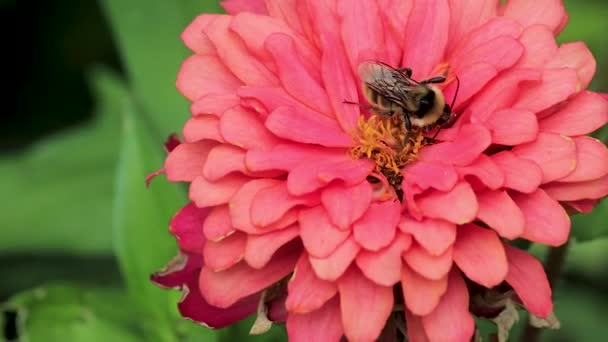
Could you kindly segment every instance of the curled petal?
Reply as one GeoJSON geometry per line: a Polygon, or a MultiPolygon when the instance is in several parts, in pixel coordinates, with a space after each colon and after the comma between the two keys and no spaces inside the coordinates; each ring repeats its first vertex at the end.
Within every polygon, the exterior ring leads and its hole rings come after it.
{"type": "Polygon", "coordinates": [[[504,187],[507,188],[516,190],[523,193],[530,193],[536,190],[541,185],[543,174],[541,169],[535,162],[525,159],[519,157],[511,151],[504,151],[491,156],[491,158],[502,171],[504,175],[504,187]]]}
{"type": "Polygon", "coordinates": [[[576,71],[568,68],[562,68],[558,69],[545,69],[543,72],[542,81],[530,83],[523,86],[520,91],[520,97],[513,105],[514,109],[528,110],[537,113],[549,108],[554,105],[567,99],[576,92],[580,91],[581,87],[576,71]]]}
{"type": "Polygon", "coordinates": [[[213,241],[218,241],[222,239],[235,232],[235,228],[233,227],[228,207],[226,204],[221,206],[217,206],[212,208],[203,224],[203,232],[206,239],[213,241]]]}
{"type": "Polygon", "coordinates": [[[575,138],[574,139],[576,146],[576,152],[577,156],[576,169],[568,176],[558,180],[561,182],[579,182],[592,180],[600,178],[607,174],[608,174],[608,150],[603,142],[591,137],[584,136],[575,138]]]}
{"type": "Polygon", "coordinates": [[[587,134],[601,127],[608,122],[608,101],[599,94],[587,91],[584,91],[573,98],[563,107],[555,113],[539,121],[539,127],[541,131],[549,132],[571,136],[587,134]]]}
{"type": "Polygon", "coordinates": [[[342,275],[353,261],[360,250],[360,246],[356,243],[352,237],[344,241],[332,254],[325,258],[317,258],[310,255],[309,260],[318,278],[331,281],[334,281],[342,275]]]}
{"type": "Polygon", "coordinates": [[[194,55],[187,58],[183,63],[178,74],[176,83],[178,88],[183,95],[191,101],[194,101],[208,94],[225,94],[234,93],[241,83],[225,66],[216,56],[206,55],[207,56],[194,55]]]}
{"type": "Polygon", "coordinates": [[[477,198],[479,206],[478,218],[488,225],[491,228],[496,231],[499,235],[508,239],[515,239],[523,234],[525,227],[525,217],[517,205],[505,191],[485,191],[477,193],[477,198]]]}
{"type": "Polygon", "coordinates": [[[442,191],[448,191],[452,189],[458,180],[458,176],[453,166],[441,163],[418,161],[406,166],[402,172],[405,182],[419,187],[420,189],[425,190],[429,188],[433,188],[442,191]]]}
{"type": "Polygon", "coordinates": [[[414,244],[403,254],[403,258],[409,266],[411,268],[416,272],[427,279],[438,280],[444,277],[448,273],[452,266],[453,262],[453,249],[451,245],[443,254],[434,257],[418,244],[414,244]]]}
{"type": "Polygon", "coordinates": [[[447,289],[448,281],[448,276],[446,273],[442,278],[435,280],[428,279],[423,277],[411,269],[405,264],[401,271],[401,285],[405,304],[408,310],[417,315],[423,316],[429,314],[436,308],[447,289]]]}
{"type": "Polygon", "coordinates": [[[442,220],[426,218],[421,221],[414,220],[406,217],[403,217],[399,225],[401,231],[412,235],[418,244],[424,248],[429,253],[434,256],[438,256],[444,253],[452,245],[456,238],[456,225],[450,222],[442,220]]]}
{"type": "Polygon", "coordinates": [[[192,103],[190,110],[193,116],[210,115],[221,117],[225,111],[239,104],[239,98],[233,93],[222,93],[218,94],[212,93],[201,97],[192,103]]]}
{"type": "Polygon", "coordinates": [[[305,252],[300,258],[288,285],[288,296],[285,304],[290,313],[303,314],[310,313],[320,308],[337,293],[337,287],[335,283],[319,279],[312,268],[305,252]]]}
{"type": "Polygon", "coordinates": [[[219,120],[216,116],[210,115],[201,115],[199,116],[190,118],[185,124],[182,133],[186,142],[189,143],[197,142],[203,140],[213,140],[221,143],[225,142],[223,137],[221,136],[219,128],[219,120]]]}
{"type": "Polygon", "coordinates": [[[179,145],[169,153],[164,166],[167,179],[172,182],[185,181],[192,181],[203,173],[203,168],[209,152],[217,143],[210,141],[202,141],[195,143],[184,143],[179,145]]]}
{"type": "Polygon", "coordinates": [[[505,109],[493,113],[484,124],[491,132],[493,144],[508,145],[513,146],[535,140],[538,133],[538,125],[536,115],[531,111],[512,109],[505,109]]]}
{"type": "Polygon", "coordinates": [[[400,202],[390,200],[380,203],[375,203],[371,204],[366,212],[353,226],[353,235],[355,240],[364,248],[368,250],[377,251],[387,246],[393,240],[400,217],[401,206],[400,202]]]}
{"type": "Polygon", "coordinates": [[[547,27],[543,25],[534,25],[526,28],[521,35],[519,39],[521,43],[526,47],[523,55],[515,67],[524,68],[537,68],[541,69],[545,67],[546,63],[554,57],[558,50],[558,47],[556,42],[554,33],[547,27]]]}
{"type": "Polygon", "coordinates": [[[548,68],[554,68],[567,67],[576,70],[582,88],[584,89],[588,87],[596,71],[596,61],[586,44],[582,42],[577,42],[573,43],[567,43],[560,46],[556,56],[545,66],[548,68]]]}
{"type": "Polygon", "coordinates": [[[278,185],[280,181],[273,179],[255,179],[249,181],[240,188],[230,202],[229,207],[230,217],[234,228],[249,233],[254,233],[259,230],[253,225],[253,221],[251,215],[251,208],[253,200],[256,194],[263,189],[278,185]]]}
{"type": "Polygon", "coordinates": [[[310,255],[319,258],[326,258],[338,248],[350,235],[350,231],[346,230],[341,230],[332,224],[326,210],[321,206],[317,206],[309,209],[302,209],[299,214],[300,232],[300,236],[305,248],[310,255]]]}
{"type": "Polygon", "coordinates": [[[245,158],[246,152],[239,148],[226,144],[222,144],[214,147],[209,153],[203,169],[203,176],[210,181],[216,181],[233,172],[239,172],[245,174],[249,173],[245,165],[245,158]]]}
{"type": "Polygon", "coordinates": [[[453,165],[462,166],[469,164],[479,156],[491,143],[491,136],[488,130],[483,127],[475,125],[464,125],[459,135],[454,141],[444,142],[425,147],[421,152],[419,156],[419,160],[430,162],[437,162],[448,163],[453,165]]]}
{"type": "Polygon", "coordinates": [[[491,158],[484,154],[481,154],[477,160],[467,166],[461,167],[457,167],[456,169],[459,175],[467,180],[473,187],[476,183],[466,176],[475,176],[484,186],[494,190],[503,186],[505,182],[505,176],[503,172],[495,162],[491,158]]]}
{"type": "Polygon", "coordinates": [[[260,235],[248,235],[244,253],[244,259],[248,265],[256,269],[260,269],[267,265],[276,251],[284,245],[296,238],[299,232],[299,227],[295,225],[290,226],[290,227],[260,235]]]}
{"type": "Polygon", "coordinates": [[[245,252],[245,248],[247,239],[246,235],[240,232],[237,232],[217,242],[211,241],[206,241],[203,251],[204,258],[206,267],[208,267],[215,272],[224,270],[229,268],[236,264],[243,259],[245,252]]]}
{"type": "Polygon", "coordinates": [[[504,16],[518,21],[523,25],[527,27],[537,24],[541,24],[546,26],[557,33],[562,24],[566,15],[566,11],[561,0],[541,0],[532,2],[525,0],[509,0],[502,11],[504,16]]]}
{"type": "Polygon", "coordinates": [[[252,221],[255,226],[262,227],[267,226],[276,222],[282,218],[289,210],[297,206],[312,206],[318,204],[320,201],[318,194],[312,194],[304,196],[293,196],[287,192],[287,186],[285,182],[281,182],[277,184],[260,190],[254,195],[250,211],[252,221]]]}
{"type": "Polygon", "coordinates": [[[216,54],[215,47],[204,32],[207,26],[213,22],[217,16],[215,15],[204,14],[198,16],[189,24],[181,35],[181,38],[189,49],[200,55],[211,55],[216,54]]]}
{"type": "Polygon", "coordinates": [[[450,192],[441,192],[433,190],[418,199],[418,204],[423,214],[428,217],[442,219],[458,224],[463,224],[471,221],[476,217],[478,209],[478,204],[474,193],[470,185],[464,182],[458,184],[450,192]]]}
{"type": "Polygon", "coordinates": [[[512,150],[517,156],[534,162],[541,168],[543,175],[542,183],[547,183],[564,177],[575,171],[577,158],[576,153],[576,145],[574,140],[566,136],[550,133],[540,133],[535,141],[525,144],[517,146],[512,150]]]}
{"type": "Polygon", "coordinates": [[[240,107],[234,107],[225,112],[220,121],[220,131],[222,136],[227,142],[231,144],[247,150],[269,150],[278,144],[279,140],[266,129],[262,123],[253,112],[240,107]]]}
{"type": "Polygon", "coordinates": [[[248,180],[248,178],[238,174],[225,177],[220,180],[213,182],[208,181],[205,177],[201,176],[197,177],[191,184],[189,190],[189,198],[199,207],[206,207],[224,204],[228,203],[232,197],[248,180]]]}
{"type": "Polygon", "coordinates": [[[322,203],[327,211],[332,222],[342,230],[347,229],[351,224],[362,216],[368,208],[371,202],[372,196],[372,189],[369,182],[362,182],[354,186],[348,187],[340,183],[334,183],[323,190],[321,198],[322,203]]]}
{"type": "Polygon", "coordinates": [[[264,0],[225,0],[220,3],[227,13],[236,14],[242,12],[249,12],[259,14],[267,14],[266,6],[264,0]]]}
{"type": "Polygon", "coordinates": [[[607,195],[608,195],[608,175],[601,178],[591,181],[566,183],[558,182],[550,183],[543,187],[547,194],[554,199],[560,201],[575,201],[589,199],[601,199],[607,195]]]}
{"type": "Polygon", "coordinates": [[[363,250],[357,255],[356,262],[363,274],[369,279],[379,285],[388,286],[392,286],[399,282],[401,276],[402,256],[403,252],[407,250],[411,244],[411,236],[404,234],[398,234],[394,241],[390,245],[379,251],[375,252],[363,250]]]}

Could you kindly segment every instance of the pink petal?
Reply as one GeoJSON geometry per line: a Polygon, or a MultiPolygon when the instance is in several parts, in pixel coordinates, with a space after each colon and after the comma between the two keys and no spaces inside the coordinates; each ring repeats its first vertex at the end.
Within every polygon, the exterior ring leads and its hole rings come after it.
{"type": "Polygon", "coordinates": [[[406,166],[402,172],[405,182],[409,184],[418,186],[420,189],[425,190],[429,188],[433,188],[442,191],[448,191],[452,189],[458,180],[458,176],[453,166],[435,162],[416,161],[406,166]]]}
{"type": "Polygon", "coordinates": [[[547,317],[553,310],[552,297],[552,292],[542,264],[535,258],[527,253],[511,246],[505,244],[505,249],[509,264],[509,271],[507,275],[506,280],[513,288],[526,307],[528,311],[540,317],[547,317]]]}
{"type": "Polygon", "coordinates": [[[597,205],[599,201],[597,200],[578,200],[580,201],[566,202],[568,206],[577,211],[580,213],[591,213],[593,210],[597,205]]]}
{"type": "Polygon", "coordinates": [[[476,193],[479,206],[478,218],[503,237],[512,240],[521,236],[525,228],[525,217],[517,205],[505,191],[486,191],[476,193]]]}
{"type": "Polygon", "coordinates": [[[302,106],[304,104],[295,99],[290,95],[281,87],[251,87],[243,86],[238,89],[237,93],[241,100],[243,106],[253,109],[265,119],[269,113],[280,107],[287,107],[302,106]]]}
{"type": "Polygon", "coordinates": [[[356,185],[348,187],[340,183],[334,183],[324,189],[322,193],[321,200],[324,207],[329,215],[332,223],[336,225],[339,229],[344,230],[350,227],[352,223],[361,217],[369,207],[372,197],[372,188],[369,182],[362,182],[356,185]]]}
{"type": "Polygon", "coordinates": [[[469,32],[483,24],[491,18],[495,17],[499,2],[498,0],[449,0],[450,14],[450,23],[448,47],[448,51],[451,51],[457,43],[463,40],[469,32]]]}
{"type": "Polygon", "coordinates": [[[534,192],[541,184],[543,175],[541,168],[534,162],[519,157],[511,151],[504,151],[491,156],[492,159],[504,174],[504,187],[526,193],[534,192]]]}
{"type": "Polygon", "coordinates": [[[447,163],[459,166],[463,166],[469,164],[479,156],[491,143],[491,137],[489,131],[483,127],[475,125],[466,125],[462,127],[459,135],[455,141],[444,142],[424,147],[419,155],[419,160],[430,162],[438,162],[447,163]]]}
{"type": "Polygon", "coordinates": [[[191,101],[194,101],[208,94],[226,94],[235,92],[241,83],[224,65],[216,56],[206,55],[207,56],[194,55],[189,57],[183,62],[178,74],[176,83],[177,87],[183,95],[191,101]]]}
{"type": "Polygon", "coordinates": [[[190,110],[193,116],[209,115],[213,115],[220,118],[224,112],[229,109],[238,105],[239,103],[239,98],[233,93],[225,93],[217,94],[211,93],[201,97],[192,103],[190,110]]]}
{"type": "Polygon", "coordinates": [[[430,342],[422,324],[422,320],[420,316],[416,316],[406,309],[405,312],[405,316],[407,329],[407,333],[408,341],[413,342],[430,342]]]}
{"type": "Polygon", "coordinates": [[[507,259],[500,239],[494,231],[477,226],[473,224],[470,224],[459,227],[456,241],[454,245],[454,261],[457,265],[469,279],[485,287],[490,288],[498,285],[505,279],[508,269],[507,259]]]}
{"type": "Polygon", "coordinates": [[[250,178],[237,174],[227,176],[215,182],[208,181],[205,177],[201,176],[197,177],[191,184],[189,190],[189,198],[199,207],[213,206],[228,203],[232,197],[250,178]]]}
{"type": "Polygon", "coordinates": [[[601,127],[608,122],[608,101],[598,94],[593,92],[585,91],[570,99],[564,107],[552,115],[542,119],[539,123],[539,127],[541,131],[551,132],[571,136],[587,134],[601,127]]]}
{"type": "Polygon", "coordinates": [[[355,267],[351,267],[349,271],[345,273],[338,283],[342,320],[344,328],[344,334],[349,340],[358,341],[373,341],[379,336],[392,310],[394,300],[392,287],[378,286],[363,276],[355,267]]]}
{"type": "Polygon", "coordinates": [[[561,245],[567,241],[570,230],[570,219],[563,207],[542,190],[538,189],[534,193],[528,194],[512,194],[513,199],[523,212],[526,220],[526,226],[522,237],[531,241],[553,246],[557,246],[561,245]]]}
{"type": "Polygon", "coordinates": [[[206,239],[213,241],[218,241],[222,239],[235,232],[235,230],[232,225],[232,222],[230,217],[229,210],[227,204],[222,206],[217,206],[212,208],[203,225],[203,232],[206,239]]]}
{"type": "Polygon", "coordinates": [[[574,201],[586,199],[600,199],[608,195],[608,175],[595,180],[583,182],[564,183],[558,182],[550,183],[543,187],[547,194],[557,201],[574,201]]]}
{"type": "Polygon", "coordinates": [[[298,13],[297,0],[286,0],[280,1],[270,0],[266,0],[266,7],[270,16],[276,18],[282,19],[285,23],[289,24],[294,31],[298,32],[302,32],[303,28],[302,25],[305,18],[301,13],[298,13]]]}
{"type": "Polygon", "coordinates": [[[462,50],[455,50],[455,59],[450,58],[453,66],[455,70],[463,70],[467,65],[471,65],[481,63],[489,64],[495,67],[497,71],[501,71],[514,65],[523,53],[524,48],[520,42],[513,37],[507,36],[500,36],[484,42],[475,46],[471,46],[465,45],[461,47],[462,50]],[[463,49],[466,53],[466,58],[461,58],[463,49]]]}
{"type": "Polygon", "coordinates": [[[406,31],[407,33],[403,47],[404,55],[401,65],[407,66],[414,70],[414,77],[418,79],[430,76],[432,69],[442,61],[448,41],[448,34],[450,19],[449,6],[447,0],[433,0],[425,2],[414,2],[413,7],[408,18],[406,31]]]}
{"type": "Polygon", "coordinates": [[[229,205],[230,217],[234,228],[249,233],[259,233],[259,229],[254,226],[251,215],[251,208],[253,199],[258,192],[264,189],[280,184],[280,180],[270,179],[255,179],[249,181],[241,187],[231,200],[229,205]]]}
{"type": "Polygon", "coordinates": [[[505,109],[493,113],[483,124],[491,131],[493,144],[509,145],[513,146],[535,140],[538,133],[538,125],[536,115],[532,112],[524,110],[512,109],[505,109]]]}
{"type": "Polygon", "coordinates": [[[557,32],[562,23],[566,14],[562,1],[558,0],[541,0],[532,2],[525,0],[509,0],[505,6],[503,14],[504,16],[518,21],[523,25],[527,27],[537,24],[542,24],[548,27],[555,32],[557,32]]]}
{"type": "Polygon", "coordinates": [[[441,192],[433,190],[429,191],[426,195],[420,196],[417,202],[423,214],[428,217],[442,219],[458,224],[463,224],[471,221],[476,217],[478,209],[478,204],[474,192],[468,183],[463,182],[456,185],[450,192],[441,192]]]}
{"type": "Polygon", "coordinates": [[[205,266],[216,272],[225,270],[233,266],[242,260],[244,256],[246,243],[247,239],[247,235],[241,232],[235,232],[235,233],[217,242],[207,241],[204,247],[203,252],[205,262],[205,266]]]}
{"type": "Polygon", "coordinates": [[[340,305],[337,295],[334,299],[328,302],[321,308],[313,312],[304,314],[289,313],[286,326],[289,340],[295,342],[324,341],[339,341],[343,334],[342,322],[340,312],[340,305]]]}
{"type": "Polygon", "coordinates": [[[475,322],[472,316],[469,312],[469,296],[467,286],[457,270],[452,270],[449,275],[447,291],[434,311],[428,315],[422,317],[422,323],[430,341],[460,341],[465,342],[470,340],[474,334],[475,326],[475,322]]]}
{"type": "Polygon", "coordinates": [[[317,144],[329,147],[346,147],[352,144],[351,137],[345,133],[336,121],[324,115],[302,107],[281,107],[270,113],[266,121],[266,127],[272,132],[279,137],[298,142],[310,144],[317,144]]]}
{"type": "Polygon", "coordinates": [[[586,89],[591,82],[596,71],[596,62],[593,55],[584,42],[576,42],[574,43],[568,43],[560,46],[556,56],[545,66],[548,68],[561,68],[566,67],[574,69],[577,71],[578,76],[582,89],[586,89]]]}
{"type": "Polygon", "coordinates": [[[319,146],[290,143],[283,143],[275,146],[269,151],[248,151],[246,162],[248,169],[255,171],[278,170],[283,170],[290,171],[304,163],[332,158],[344,155],[343,150],[339,149],[332,149],[324,148],[319,146]]]}
{"type": "Polygon", "coordinates": [[[259,227],[267,226],[278,221],[291,209],[297,206],[312,206],[320,203],[320,199],[318,194],[313,194],[296,197],[289,194],[287,190],[287,185],[284,181],[277,184],[263,189],[256,193],[253,199],[250,211],[253,224],[259,227]]]}
{"type": "Polygon", "coordinates": [[[408,249],[411,244],[411,236],[399,233],[393,242],[388,246],[377,252],[362,250],[356,258],[356,262],[363,274],[370,280],[379,285],[386,286],[392,286],[399,282],[401,275],[402,260],[401,255],[408,249]]]}
{"type": "Polygon", "coordinates": [[[239,172],[245,174],[249,173],[245,165],[245,160],[246,152],[240,148],[225,144],[220,144],[222,145],[215,146],[209,153],[203,169],[203,174],[206,179],[210,181],[216,181],[233,172],[239,172]]]}
{"type": "Polygon", "coordinates": [[[225,142],[219,131],[219,119],[212,115],[202,115],[190,118],[185,124],[182,133],[186,143],[192,143],[207,139],[219,142],[225,142]]]}
{"type": "Polygon", "coordinates": [[[350,1],[338,0],[337,5],[338,15],[341,20],[341,31],[344,50],[349,59],[352,70],[357,70],[359,64],[364,61],[371,60],[386,61],[384,44],[385,40],[382,19],[380,12],[378,3],[374,1],[362,1],[354,2],[350,1]]]}
{"type": "Polygon", "coordinates": [[[170,232],[175,236],[179,245],[182,250],[194,253],[201,253],[206,238],[202,235],[203,223],[210,214],[210,210],[207,208],[197,208],[193,203],[189,203],[178,211],[171,220],[169,227],[170,232]]]}
{"type": "Polygon", "coordinates": [[[242,12],[249,12],[259,14],[267,14],[266,6],[264,0],[225,0],[220,3],[222,7],[226,10],[226,12],[233,15],[242,12]]]}
{"type": "Polygon", "coordinates": [[[196,17],[186,28],[181,35],[181,38],[189,49],[199,55],[214,55],[216,52],[215,47],[204,32],[207,26],[213,22],[217,16],[208,14],[204,14],[196,17]]]}
{"type": "Polygon", "coordinates": [[[369,208],[361,218],[353,224],[353,235],[356,241],[365,249],[373,251],[377,251],[387,246],[393,240],[396,231],[396,227],[400,220],[401,204],[397,201],[390,200],[380,203],[372,203],[369,208]]]}
{"type": "Polygon", "coordinates": [[[189,182],[193,181],[197,177],[202,175],[203,166],[207,158],[209,151],[214,147],[216,143],[211,141],[203,141],[196,143],[184,143],[179,145],[170,152],[165,162],[164,167],[167,179],[172,182],[184,181],[189,182]]]}
{"type": "Polygon", "coordinates": [[[327,95],[323,88],[314,77],[310,75],[306,67],[302,64],[300,55],[296,49],[293,38],[285,34],[276,33],[269,36],[264,44],[267,50],[273,57],[278,69],[278,75],[285,90],[295,98],[301,101],[314,110],[321,113],[331,113],[331,109],[327,95]]]}
{"type": "Polygon", "coordinates": [[[475,176],[482,184],[491,189],[497,189],[503,186],[505,182],[505,176],[503,172],[497,164],[491,158],[484,154],[481,154],[477,160],[467,166],[461,167],[457,167],[456,169],[461,178],[468,179],[471,184],[473,184],[468,176],[475,176]]]}
{"type": "Polygon", "coordinates": [[[304,314],[312,312],[320,308],[337,293],[337,287],[335,283],[319,279],[316,275],[309,262],[305,253],[300,257],[293,274],[288,284],[288,296],[286,302],[286,306],[290,313],[304,314]]]}
{"type": "Polygon", "coordinates": [[[414,220],[403,216],[399,226],[402,232],[411,234],[419,245],[423,247],[428,253],[434,256],[442,255],[452,245],[456,238],[456,225],[447,221],[427,218],[421,221],[414,220]]]}
{"type": "Polygon", "coordinates": [[[566,68],[560,69],[546,69],[543,71],[542,82],[532,82],[522,87],[520,91],[520,98],[511,106],[515,109],[527,110],[538,113],[560,102],[565,100],[572,95],[579,91],[581,86],[575,70],[566,68]]]}
{"type": "Polygon", "coordinates": [[[576,169],[568,176],[559,180],[561,182],[579,182],[592,180],[600,178],[607,174],[608,174],[608,150],[603,142],[591,137],[584,136],[575,138],[574,139],[576,146],[576,152],[577,156],[576,169]]]}
{"type": "Polygon", "coordinates": [[[293,225],[287,228],[261,235],[248,235],[244,253],[244,259],[247,264],[253,268],[260,269],[267,265],[276,251],[284,245],[296,238],[299,232],[299,228],[297,225],[293,225]]]}
{"type": "Polygon", "coordinates": [[[403,254],[403,258],[406,262],[408,266],[412,268],[415,272],[428,279],[434,280],[438,280],[444,277],[448,273],[452,266],[453,262],[453,249],[451,246],[441,255],[437,256],[433,256],[418,244],[414,244],[403,254]]]}
{"type": "Polygon", "coordinates": [[[424,316],[429,314],[436,308],[447,289],[448,283],[448,275],[446,274],[441,278],[437,280],[431,280],[423,277],[405,265],[404,265],[401,271],[401,284],[404,300],[407,310],[416,315],[424,316]]]}
{"type": "Polygon", "coordinates": [[[228,307],[235,303],[240,299],[247,296],[260,291],[277,282],[292,271],[300,254],[288,249],[284,249],[277,254],[270,263],[262,269],[254,269],[242,262],[224,271],[218,272],[213,272],[209,267],[203,267],[200,274],[199,282],[199,286],[204,298],[212,305],[217,307],[224,308],[228,307]]]}
{"type": "Polygon", "coordinates": [[[325,258],[317,258],[310,255],[309,260],[318,278],[331,281],[334,281],[342,275],[355,258],[361,248],[352,237],[344,241],[332,254],[325,258]]]}
{"type": "Polygon", "coordinates": [[[517,146],[512,150],[517,156],[534,162],[541,168],[543,175],[542,182],[547,183],[565,177],[574,171],[576,167],[576,145],[573,139],[568,137],[552,133],[540,133],[535,141],[525,144],[517,146]]]}
{"type": "Polygon", "coordinates": [[[547,27],[543,25],[534,25],[526,28],[521,35],[519,39],[521,43],[526,47],[523,55],[515,67],[524,68],[536,68],[541,69],[545,68],[547,62],[554,57],[558,50],[554,33],[547,27]]]}
{"type": "Polygon", "coordinates": [[[236,107],[227,110],[221,118],[220,123],[220,132],[226,141],[236,146],[249,150],[269,150],[279,143],[279,139],[271,134],[253,112],[244,109],[240,107],[236,107]]]}
{"type": "Polygon", "coordinates": [[[290,172],[287,180],[289,192],[294,195],[303,195],[314,191],[330,183],[335,180],[342,180],[348,186],[358,184],[366,179],[375,166],[371,160],[367,159],[363,159],[353,160],[343,152],[339,158],[326,158],[322,159],[318,157],[314,160],[308,160],[307,163],[303,163],[290,172]]]}
{"type": "Polygon", "coordinates": [[[336,250],[350,235],[350,231],[346,230],[340,230],[330,222],[329,217],[326,211],[321,205],[316,207],[301,210],[299,214],[300,231],[300,235],[305,248],[310,255],[319,258],[326,258],[336,250]]]}
{"type": "Polygon", "coordinates": [[[460,88],[457,82],[451,82],[443,91],[446,102],[451,105],[455,98],[454,112],[460,112],[462,104],[467,102],[472,97],[478,93],[488,82],[495,78],[498,73],[498,71],[494,65],[487,63],[480,62],[472,64],[468,64],[454,71],[457,75],[460,82],[460,88]],[[457,87],[458,89],[458,94],[456,94],[457,87]]]}

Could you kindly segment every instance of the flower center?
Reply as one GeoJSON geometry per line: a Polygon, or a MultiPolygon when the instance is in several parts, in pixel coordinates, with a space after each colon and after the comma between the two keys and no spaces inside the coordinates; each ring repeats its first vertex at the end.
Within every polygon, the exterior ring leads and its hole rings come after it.
{"type": "Polygon", "coordinates": [[[389,117],[376,115],[372,115],[367,119],[362,116],[359,119],[356,131],[353,137],[356,144],[350,151],[350,155],[355,159],[366,158],[374,161],[376,173],[384,175],[389,184],[394,188],[401,201],[402,195],[401,185],[403,178],[401,171],[402,168],[409,163],[417,159],[418,154],[422,147],[426,144],[424,135],[421,130],[406,131],[403,120],[401,116],[395,116],[389,117]]]}

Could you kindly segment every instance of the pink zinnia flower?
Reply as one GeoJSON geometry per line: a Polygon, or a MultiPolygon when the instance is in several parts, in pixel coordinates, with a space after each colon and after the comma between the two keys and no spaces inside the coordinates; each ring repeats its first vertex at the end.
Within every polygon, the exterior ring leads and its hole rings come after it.
{"type": "Polygon", "coordinates": [[[470,297],[482,289],[515,290],[513,299],[534,315],[546,318],[552,311],[551,290],[540,262],[525,252],[509,245],[508,241],[519,238],[556,247],[567,241],[571,223],[564,207],[587,213],[608,191],[608,151],[602,143],[586,135],[608,122],[608,102],[597,94],[586,90],[595,72],[595,61],[584,43],[557,45],[554,37],[565,25],[568,17],[560,0],[511,0],[505,5],[489,0],[226,0],[223,5],[230,15],[200,15],[188,27],[181,37],[194,54],[183,63],[176,86],[192,103],[192,116],[183,127],[184,142],[170,152],[163,170],[170,182],[188,182],[190,202],[172,219],[171,228],[183,253],[165,271],[154,276],[156,281],[167,286],[188,288],[179,308],[183,315],[212,327],[222,327],[257,311],[276,321],[286,321],[289,338],[295,341],[371,340],[395,333],[388,328],[405,324],[411,341],[468,341],[474,333],[474,320],[469,308],[470,297]],[[455,96],[457,76],[461,87],[453,110],[456,123],[442,130],[435,142],[414,131],[403,144],[404,129],[345,100],[365,103],[356,70],[363,61],[379,61],[394,67],[409,67],[418,81],[448,72],[448,81],[440,85],[448,101],[455,96]]]}

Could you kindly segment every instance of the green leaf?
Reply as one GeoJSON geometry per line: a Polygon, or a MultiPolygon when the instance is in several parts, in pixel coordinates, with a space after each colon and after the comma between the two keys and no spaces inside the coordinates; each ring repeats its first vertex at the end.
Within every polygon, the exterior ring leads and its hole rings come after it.
{"type": "Polygon", "coordinates": [[[586,241],[596,239],[596,238],[608,236],[608,222],[605,217],[608,217],[608,201],[604,200],[596,207],[592,213],[588,214],[579,214],[572,216],[572,234],[579,241],[586,241]]]}
{"type": "Polygon", "coordinates": [[[219,12],[220,8],[217,1],[209,0],[177,0],[173,1],[161,0],[102,0],[101,4],[111,25],[122,58],[125,65],[138,102],[150,117],[159,135],[179,131],[189,114],[187,101],[179,94],[175,87],[175,79],[181,63],[189,54],[179,36],[187,25],[199,14],[219,12]]]}
{"type": "Polygon", "coordinates": [[[95,342],[116,341],[120,342],[141,341],[143,336],[137,326],[139,317],[130,309],[129,300],[122,291],[117,289],[85,288],[62,284],[58,284],[30,290],[15,296],[1,307],[3,312],[9,311],[17,313],[17,331],[21,341],[86,341],[95,342]]]}
{"type": "Polygon", "coordinates": [[[96,68],[91,75],[93,89],[98,101],[95,120],[85,125],[65,131],[41,140],[20,155],[6,156],[0,163],[0,191],[4,196],[2,211],[3,226],[0,230],[0,254],[13,253],[46,252],[80,254],[107,255],[111,253],[111,202],[113,198],[112,187],[118,147],[119,123],[118,110],[125,96],[124,86],[110,71],[96,68]]]}

